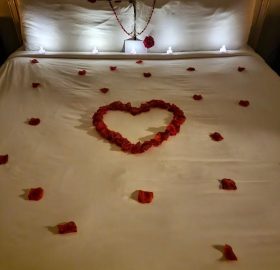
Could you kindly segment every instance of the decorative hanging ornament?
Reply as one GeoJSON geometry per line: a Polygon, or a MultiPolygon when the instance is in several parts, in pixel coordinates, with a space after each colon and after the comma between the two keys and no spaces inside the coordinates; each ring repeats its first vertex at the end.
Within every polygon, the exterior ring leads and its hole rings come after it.
{"type": "MultiPolygon", "coordinates": [[[[126,30],[118,16],[116,10],[113,5],[111,0],[108,1],[115,16],[117,21],[121,28],[127,35],[131,37],[131,39],[127,40],[126,39],[127,46],[124,46],[128,48],[124,51],[132,53],[144,53],[143,48],[141,49],[139,45],[139,41],[141,41],[137,39],[137,36],[141,35],[147,28],[150,22],[155,8],[156,0],[153,0],[153,3],[151,11],[148,19],[144,27],[141,31],[137,32],[137,12],[136,1],[138,0],[132,0],[128,1],[133,5],[134,16],[133,31],[130,32],[126,30]],[[135,44],[132,43],[133,39],[135,42],[135,44]],[[138,47],[138,52],[137,50],[138,47]]],[[[147,36],[143,42],[143,44],[145,48],[150,48],[154,46],[154,41],[153,37],[149,36],[147,36]]]]}

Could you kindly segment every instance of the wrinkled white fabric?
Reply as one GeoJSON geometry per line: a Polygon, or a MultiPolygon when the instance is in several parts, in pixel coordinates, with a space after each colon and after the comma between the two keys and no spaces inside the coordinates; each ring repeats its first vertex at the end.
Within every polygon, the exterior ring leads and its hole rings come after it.
{"type": "MultiPolygon", "coordinates": [[[[0,269],[56,270],[61,269],[74,270],[81,269],[140,270],[144,269],[161,270],[180,270],[191,269],[204,270],[231,269],[278,270],[280,263],[280,218],[279,214],[280,202],[279,194],[280,184],[280,123],[279,119],[280,79],[264,63],[259,57],[250,54],[241,56],[173,59],[146,60],[140,66],[132,59],[78,59],[45,57],[38,59],[40,63],[31,65],[30,58],[21,53],[21,57],[13,57],[4,64],[0,71],[0,154],[9,154],[9,163],[0,167],[0,269]],[[92,126],[91,117],[99,107],[114,101],[132,102],[135,106],[152,99],[159,99],[174,103],[184,111],[187,121],[182,125],[180,133],[160,146],[140,155],[126,154],[100,137],[92,126]],[[74,220],[78,227],[78,233],[70,235],[57,235],[52,233],[52,227],[62,222],[74,220]],[[226,243],[232,246],[239,260],[235,263],[220,260],[223,254],[212,246],[226,243]],[[131,198],[131,194],[138,189],[154,191],[154,201],[147,205],[141,205],[131,198]],[[26,201],[23,196],[27,189],[41,186],[45,191],[45,197],[39,202],[26,201]],[[237,191],[220,191],[218,179],[233,178],[239,187],[237,191]],[[214,142],[209,138],[209,134],[216,131],[225,136],[222,142],[214,142]],[[42,120],[39,126],[33,127],[25,123],[31,117],[38,117],[42,120]],[[239,99],[248,99],[251,104],[248,108],[238,106],[239,99]],[[202,94],[204,99],[198,102],[192,99],[193,94],[202,94]],[[86,77],[77,75],[78,69],[87,69],[86,77]],[[106,95],[99,92],[101,87],[107,87],[111,90],[106,95]],[[32,82],[40,82],[42,86],[37,89],[31,87],[32,82]],[[238,73],[237,66],[246,66],[246,71],[238,73]],[[108,69],[110,65],[119,67],[114,73],[108,69]],[[191,73],[185,70],[191,65],[197,70],[191,73]],[[152,77],[144,78],[142,72],[151,72],[152,77]]],[[[153,111],[134,117],[117,112],[108,114],[104,119],[108,125],[133,141],[147,138],[164,127],[171,117],[168,113],[160,110],[153,111]]]]}
{"type": "MultiPolygon", "coordinates": [[[[140,36],[143,38],[147,35],[153,36],[155,40],[155,46],[148,50],[151,52],[165,52],[170,45],[174,51],[188,51],[211,50],[218,50],[224,44],[228,49],[235,50],[244,47],[247,43],[252,21],[254,10],[255,0],[225,0],[221,1],[205,0],[157,0],[153,16],[147,30],[140,36]]],[[[138,2],[138,26],[139,32],[144,27],[151,11],[151,6],[154,0],[144,0],[138,2]]]]}
{"type": "MultiPolygon", "coordinates": [[[[45,0],[41,1],[35,0],[18,0],[19,2],[24,43],[26,50],[37,50],[41,47],[49,51],[85,51],[89,52],[96,48],[101,51],[122,51],[124,40],[130,37],[121,29],[117,21],[108,1],[99,1],[92,3],[86,0],[45,0]]],[[[126,30],[130,32],[133,30],[133,9],[127,0],[117,5],[112,2],[116,9],[119,18],[126,30]]]]}
{"type": "MultiPolygon", "coordinates": [[[[155,40],[155,46],[148,51],[153,52],[165,52],[171,45],[174,51],[180,52],[185,51],[218,50],[222,45],[226,45],[228,49],[234,50],[239,49],[247,44],[248,37],[251,25],[254,10],[255,0],[225,0],[221,1],[205,0],[182,0],[178,1],[168,0],[157,0],[155,10],[146,30],[138,38],[143,39],[148,35],[152,35],[155,40]]],[[[90,52],[96,47],[99,51],[108,52],[119,52],[123,50],[124,40],[130,38],[121,28],[108,2],[103,0],[92,3],[86,0],[19,0],[23,36],[26,50],[38,50],[42,47],[49,51],[67,51],[90,52]]],[[[122,24],[127,31],[133,31],[133,7],[127,0],[117,4],[112,1],[122,24]]],[[[137,32],[143,32],[151,13],[153,0],[137,1],[137,32]]]]}

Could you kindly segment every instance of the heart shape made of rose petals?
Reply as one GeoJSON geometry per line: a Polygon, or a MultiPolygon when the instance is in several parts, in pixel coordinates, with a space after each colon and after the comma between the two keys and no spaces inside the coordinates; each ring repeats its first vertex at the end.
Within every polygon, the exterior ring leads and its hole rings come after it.
{"type": "Polygon", "coordinates": [[[94,114],[92,118],[93,124],[100,135],[111,143],[116,145],[120,147],[122,151],[127,152],[133,154],[142,153],[154,146],[155,147],[159,146],[161,143],[169,138],[169,136],[175,136],[180,130],[180,126],[185,122],[186,118],[182,110],[175,105],[176,104],[171,104],[161,100],[152,100],[147,102],[143,103],[138,107],[132,107],[130,103],[122,103],[121,101],[117,101],[105,106],[100,107],[94,114]],[[105,123],[103,119],[104,115],[109,111],[120,111],[129,113],[134,116],[140,114],[144,112],[149,112],[153,108],[157,108],[169,111],[169,112],[173,113],[173,117],[169,124],[168,124],[163,132],[159,132],[151,139],[142,143],[140,141],[136,143],[131,143],[128,139],[124,137],[118,132],[109,129],[105,123]]]}

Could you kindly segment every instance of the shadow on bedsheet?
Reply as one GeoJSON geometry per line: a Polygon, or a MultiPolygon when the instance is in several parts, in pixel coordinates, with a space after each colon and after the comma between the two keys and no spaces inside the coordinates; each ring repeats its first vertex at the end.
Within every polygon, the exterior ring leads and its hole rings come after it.
{"type": "MultiPolygon", "coordinates": [[[[79,120],[80,124],[79,126],[75,126],[75,128],[76,128],[86,131],[87,134],[98,139],[99,140],[104,142],[108,144],[110,144],[110,150],[113,151],[117,151],[121,152],[123,151],[119,147],[114,144],[112,144],[107,140],[101,137],[94,127],[92,123],[91,118],[88,117],[94,113],[90,112],[86,112],[88,113],[83,114],[79,120]]],[[[152,139],[156,133],[161,132],[165,130],[166,126],[162,126],[158,127],[150,127],[146,130],[153,133],[153,134],[139,138],[139,141],[142,142],[147,141],[152,139]]],[[[169,116],[164,119],[164,123],[167,125],[169,124],[172,118],[173,117],[169,116]]]]}
{"type": "Polygon", "coordinates": [[[226,259],[223,254],[224,250],[224,246],[222,245],[213,245],[212,247],[217,250],[221,252],[222,253],[222,257],[217,260],[219,261],[226,261],[226,259]]]}

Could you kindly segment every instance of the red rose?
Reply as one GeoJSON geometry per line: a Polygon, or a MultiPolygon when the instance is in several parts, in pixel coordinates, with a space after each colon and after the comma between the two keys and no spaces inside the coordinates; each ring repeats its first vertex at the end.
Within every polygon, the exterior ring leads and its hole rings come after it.
{"type": "Polygon", "coordinates": [[[144,71],[143,76],[147,78],[151,77],[151,73],[149,72],[145,72],[144,71]]]}
{"type": "Polygon", "coordinates": [[[78,73],[81,77],[82,76],[86,75],[86,70],[82,69],[84,70],[79,70],[78,73]]]}
{"type": "Polygon", "coordinates": [[[203,99],[202,95],[199,95],[195,94],[194,96],[193,94],[193,99],[198,101],[203,99]]]}
{"type": "Polygon", "coordinates": [[[240,72],[246,71],[245,70],[246,68],[245,67],[241,67],[239,66],[237,70],[240,72]]]}
{"type": "Polygon", "coordinates": [[[146,36],[143,42],[145,47],[149,49],[149,48],[153,47],[155,43],[153,37],[151,36],[146,36]]]}
{"type": "Polygon", "coordinates": [[[240,100],[239,103],[240,106],[247,107],[251,104],[250,103],[248,100],[240,100]]]}
{"type": "Polygon", "coordinates": [[[40,83],[32,83],[32,87],[34,88],[38,88],[40,85],[40,83]]]}
{"type": "Polygon", "coordinates": [[[33,59],[29,61],[31,62],[29,63],[34,64],[38,63],[40,62],[36,59],[33,59]]]}
{"type": "Polygon", "coordinates": [[[103,88],[99,89],[100,91],[101,92],[105,94],[106,93],[109,91],[109,88],[103,88]]]}
{"type": "Polygon", "coordinates": [[[220,133],[216,132],[215,132],[211,134],[210,133],[210,138],[211,136],[212,140],[216,141],[220,141],[224,139],[220,133]]]}
{"type": "Polygon", "coordinates": [[[35,126],[39,124],[40,124],[40,119],[38,118],[31,118],[28,122],[29,125],[35,126]]]}
{"type": "Polygon", "coordinates": [[[171,136],[175,136],[177,133],[178,132],[176,128],[173,124],[169,124],[167,128],[166,129],[169,133],[171,136]]]}
{"type": "Polygon", "coordinates": [[[71,221],[69,222],[68,222],[57,225],[59,235],[60,234],[65,234],[70,233],[77,232],[77,227],[75,223],[76,222],[71,221]]]}
{"type": "Polygon", "coordinates": [[[9,159],[8,155],[0,155],[0,165],[3,165],[7,163],[8,161],[8,157],[9,159]]]}
{"type": "Polygon", "coordinates": [[[152,142],[148,141],[144,142],[141,146],[141,151],[145,152],[146,151],[153,146],[152,142]]]}
{"type": "Polygon", "coordinates": [[[151,203],[153,199],[154,195],[153,192],[139,190],[138,193],[138,202],[143,203],[143,204],[146,203],[151,203]]]}
{"type": "Polygon", "coordinates": [[[37,201],[41,199],[42,199],[44,192],[44,190],[40,187],[38,188],[32,188],[29,190],[28,197],[29,200],[33,200],[37,201]]]}
{"type": "Polygon", "coordinates": [[[224,245],[223,254],[225,258],[225,259],[230,260],[236,260],[234,261],[238,260],[237,257],[233,251],[232,247],[230,245],[226,244],[224,245]]]}
{"type": "Polygon", "coordinates": [[[193,67],[189,67],[185,70],[192,72],[193,71],[195,71],[195,68],[193,67]]]}
{"type": "Polygon", "coordinates": [[[220,180],[220,185],[222,189],[227,190],[236,190],[237,188],[236,183],[231,179],[223,178],[225,179],[220,180]]]}
{"type": "Polygon", "coordinates": [[[110,66],[110,70],[112,71],[116,71],[117,70],[117,66],[110,66]]]}
{"type": "Polygon", "coordinates": [[[143,60],[137,60],[136,63],[138,64],[142,64],[143,62],[143,60]]]}

